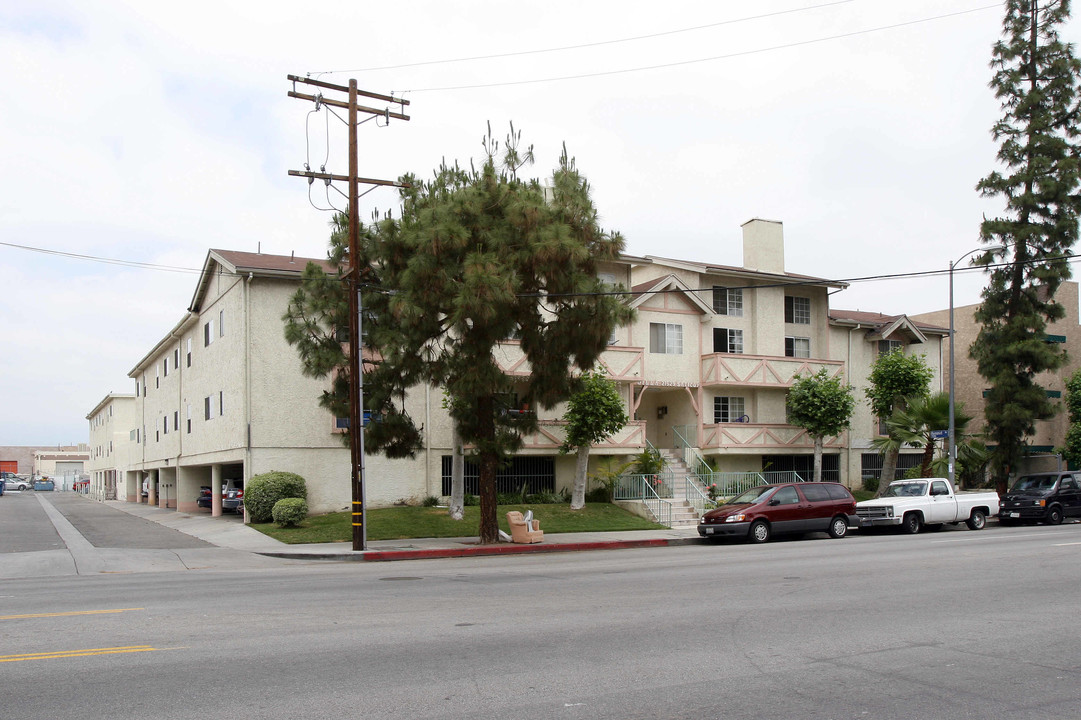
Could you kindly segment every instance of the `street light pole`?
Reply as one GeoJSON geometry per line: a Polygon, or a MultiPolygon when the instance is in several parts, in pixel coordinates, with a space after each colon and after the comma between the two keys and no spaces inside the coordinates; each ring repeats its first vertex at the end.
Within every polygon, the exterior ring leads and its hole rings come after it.
{"type": "Polygon", "coordinates": [[[966,253],[955,261],[951,261],[949,267],[949,328],[950,350],[949,387],[949,416],[948,439],[948,478],[952,489],[956,490],[955,477],[956,451],[955,422],[955,353],[954,298],[954,270],[957,264],[972,254],[979,252],[994,252],[1006,249],[1006,246],[994,246],[974,249],[966,253]]]}

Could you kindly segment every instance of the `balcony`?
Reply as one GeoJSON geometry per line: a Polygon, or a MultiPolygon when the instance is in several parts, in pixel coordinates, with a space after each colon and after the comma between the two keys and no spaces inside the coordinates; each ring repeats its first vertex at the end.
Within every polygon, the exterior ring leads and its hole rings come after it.
{"type": "Polygon", "coordinates": [[[844,363],[840,361],[722,353],[713,353],[701,357],[701,383],[702,387],[715,386],[729,386],[779,388],[791,387],[797,374],[807,373],[814,374],[825,367],[830,377],[843,377],[844,363]]]}
{"type": "MultiPolygon", "coordinates": [[[[640,347],[629,347],[609,346],[600,356],[598,363],[609,378],[616,381],[635,381],[642,377],[644,349],[640,347]]],[[[506,341],[495,347],[494,354],[496,362],[505,373],[512,376],[527,377],[531,372],[530,364],[517,341],[506,341]]]]}
{"type": "MultiPolygon", "coordinates": [[[[554,450],[559,448],[565,439],[567,422],[560,420],[541,420],[533,432],[523,435],[523,449],[542,450],[554,450]]],[[[636,450],[646,446],[645,425],[645,421],[631,421],[618,432],[604,442],[591,446],[595,450],[629,449],[636,450]]]]}
{"type": "MultiPolygon", "coordinates": [[[[730,423],[708,424],[703,426],[701,451],[726,450],[781,451],[796,449],[813,449],[814,441],[804,428],[782,424],[742,423],[730,423]]],[[[844,443],[841,437],[825,438],[824,448],[844,448],[844,443]]]]}

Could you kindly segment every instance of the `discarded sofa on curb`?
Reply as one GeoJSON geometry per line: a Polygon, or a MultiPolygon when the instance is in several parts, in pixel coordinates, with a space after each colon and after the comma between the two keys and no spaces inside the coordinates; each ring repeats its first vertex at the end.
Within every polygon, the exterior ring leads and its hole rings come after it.
{"type": "Polygon", "coordinates": [[[532,518],[532,512],[529,512],[527,516],[523,516],[521,512],[515,511],[511,511],[507,513],[507,519],[511,532],[512,542],[524,544],[538,543],[543,541],[543,533],[540,529],[538,520],[532,518]]]}

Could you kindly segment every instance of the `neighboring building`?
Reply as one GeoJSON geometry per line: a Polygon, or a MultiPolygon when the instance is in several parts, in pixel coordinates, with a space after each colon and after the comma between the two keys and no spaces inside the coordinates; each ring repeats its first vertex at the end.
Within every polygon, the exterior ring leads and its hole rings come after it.
{"type": "MultiPolygon", "coordinates": [[[[979,333],[980,327],[974,316],[979,304],[954,307],[954,325],[957,338],[955,388],[955,402],[963,406],[966,412],[974,418],[969,426],[971,432],[981,432],[985,424],[983,395],[989,384],[978,372],[976,361],[969,357],[969,349],[979,333]]],[[[1045,388],[1049,396],[1061,405],[1067,379],[1081,367],[1081,330],[1079,326],[1079,290],[1077,282],[1064,282],[1055,295],[1055,301],[1065,309],[1065,316],[1047,327],[1046,341],[1063,345],[1068,357],[1068,364],[1058,371],[1041,374],[1035,381],[1045,388]]],[[[1065,464],[1056,450],[1064,444],[1068,421],[1064,405],[1052,419],[1036,422],[1036,432],[1029,439],[1029,456],[1024,466],[1016,469],[1018,473],[1058,469],[1065,464]]],[[[913,318],[949,327],[949,313],[948,309],[918,315],[913,318]]],[[[948,338],[944,345],[944,390],[948,389],[950,351],[948,338]]]]}
{"type": "MultiPolygon", "coordinates": [[[[900,349],[907,355],[921,355],[933,373],[930,389],[933,393],[943,389],[942,364],[944,341],[948,336],[948,329],[902,315],[888,316],[879,313],[830,309],[832,341],[837,357],[842,358],[849,369],[849,381],[856,389],[857,402],[846,451],[849,483],[855,488],[858,481],[879,480],[883,455],[873,448],[873,440],[886,434],[884,419],[873,416],[864,391],[870,387],[869,377],[872,366],[879,355],[900,349]]],[[[922,462],[922,449],[904,448],[898,458],[897,476],[902,477],[909,468],[917,466],[922,462]]]]}
{"type": "Polygon", "coordinates": [[[99,500],[119,500],[118,486],[131,462],[130,451],[135,445],[135,395],[110,393],[86,416],[90,430],[90,458],[86,470],[90,476],[88,495],[99,500]]]}
{"type": "Polygon", "coordinates": [[[30,477],[35,473],[34,459],[37,452],[82,452],[86,447],[83,443],[76,446],[0,446],[0,470],[30,477]]]}
{"type": "Polygon", "coordinates": [[[33,453],[33,464],[32,473],[34,477],[46,477],[56,480],[58,488],[72,490],[74,482],[80,479],[85,472],[90,459],[90,453],[88,444],[80,443],[76,449],[57,449],[38,450],[33,453]]]}
{"type": "MultiPolygon", "coordinates": [[[[782,223],[754,219],[743,226],[744,268],[651,257],[625,256],[599,266],[601,280],[627,288],[638,319],[614,331],[598,365],[616,383],[631,420],[623,430],[591,451],[591,470],[612,458],[618,466],[650,445],[688,456],[698,452],[722,471],[788,471],[810,476],[814,444],[803,430],[786,423],[785,397],[796,375],[821,369],[857,385],[858,412],[852,431],[826,441],[826,477],[858,485],[877,426],[864,406],[861,383],[882,344],[901,343],[908,352],[923,352],[938,373],[942,329],[867,313],[830,314],[829,296],[845,284],[785,271],[782,223]]],[[[295,471],[306,479],[313,513],[349,507],[349,453],[336,420],[317,403],[329,382],[305,377],[296,350],[285,341],[282,319],[307,263],[325,261],[211,249],[186,315],[130,370],[135,396],[108,395],[88,416],[95,449],[112,446],[94,459],[96,494],[106,495],[114,473],[118,498],[195,512],[201,486],[245,483],[254,475],[273,470],[295,471]]],[[[414,460],[389,461],[377,455],[364,458],[368,508],[449,495],[453,429],[439,388],[415,387],[405,396],[406,409],[423,429],[423,447],[414,460]]],[[[572,486],[575,459],[557,452],[565,435],[564,404],[551,409],[519,408],[538,412],[538,428],[523,439],[522,451],[501,472],[501,491],[564,489],[572,486]]],[[[496,361],[510,377],[527,378],[530,369],[518,341],[510,338],[496,347],[496,361]]],[[[476,493],[475,469],[467,466],[466,492],[476,493]]]]}

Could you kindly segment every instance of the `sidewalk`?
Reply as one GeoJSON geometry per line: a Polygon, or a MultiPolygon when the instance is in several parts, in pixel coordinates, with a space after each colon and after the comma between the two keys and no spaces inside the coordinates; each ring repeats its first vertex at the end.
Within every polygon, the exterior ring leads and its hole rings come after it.
{"type": "Polygon", "coordinates": [[[479,545],[476,537],[446,538],[419,538],[368,542],[365,551],[354,551],[351,543],[331,543],[291,545],[275,540],[229,516],[213,518],[208,514],[193,514],[161,509],[143,504],[118,501],[105,501],[106,505],[139,517],[159,523],[218,546],[279,558],[342,561],[384,561],[530,553],[539,553],[671,546],[701,543],[696,527],[633,531],[546,534],[543,543],[526,545],[503,543],[496,545],[479,545]]]}

